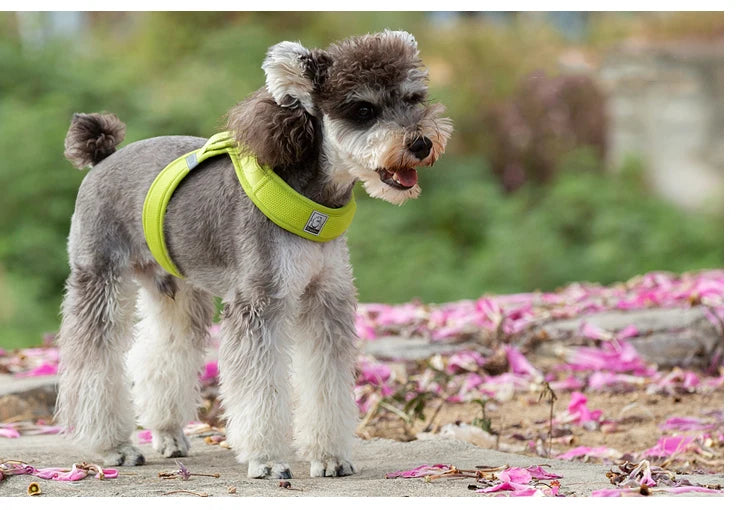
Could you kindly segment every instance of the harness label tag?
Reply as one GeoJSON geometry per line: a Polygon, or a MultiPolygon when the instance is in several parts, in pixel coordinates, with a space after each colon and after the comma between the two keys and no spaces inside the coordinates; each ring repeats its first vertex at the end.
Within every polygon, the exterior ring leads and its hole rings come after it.
{"type": "Polygon", "coordinates": [[[186,157],[186,162],[189,170],[191,170],[194,168],[198,165],[198,159],[196,154],[192,153],[186,157]]]}
{"type": "Polygon", "coordinates": [[[303,230],[311,234],[318,236],[330,216],[314,210],[310,216],[303,230]]]}

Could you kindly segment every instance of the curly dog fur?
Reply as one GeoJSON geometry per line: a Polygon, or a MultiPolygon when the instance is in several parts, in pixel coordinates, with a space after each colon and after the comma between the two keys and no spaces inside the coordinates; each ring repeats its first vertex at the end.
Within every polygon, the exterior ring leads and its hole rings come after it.
{"type": "MultiPolygon", "coordinates": [[[[198,375],[202,367],[207,330],[212,320],[214,295],[224,301],[220,354],[221,396],[227,419],[227,438],[239,460],[247,463],[249,477],[290,478],[289,462],[295,451],[310,462],[310,476],[340,476],[354,473],[350,455],[357,415],[351,392],[354,384],[356,294],[345,236],[326,243],[308,241],[276,226],[247,198],[226,155],[202,163],[176,189],[165,215],[165,235],[169,252],[185,279],[174,278],[156,263],[145,242],[140,220],[144,198],[154,177],[172,160],[203,145],[206,139],[186,136],[165,136],[138,141],[114,150],[124,137],[125,125],[112,114],[75,114],[65,142],[65,155],[77,167],[93,166],[81,184],[72,220],[68,248],[71,272],[66,285],[59,341],[62,366],[57,418],[79,442],[111,464],[142,465],[144,457],[130,440],[136,423],[153,430],[153,447],[168,458],[187,455],[189,443],[181,430],[195,414],[199,398],[198,375]]],[[[443,151],[451,132],[450,120],[440,117],[442,106],[428,103],[425,71],[414,38],[405,32],[386,32],[347,39],[324,50],[308,50],[298,43],[283,42],[271,47],[263,64],[267,85],[229,111],[226,128],[233,131],[242,151],[252,152],[298,192],[328,207],[345,205],[357,180],[362,181],[369,194],[399,204],[419,194],[417,167],[432,165],[443,151]]]]}

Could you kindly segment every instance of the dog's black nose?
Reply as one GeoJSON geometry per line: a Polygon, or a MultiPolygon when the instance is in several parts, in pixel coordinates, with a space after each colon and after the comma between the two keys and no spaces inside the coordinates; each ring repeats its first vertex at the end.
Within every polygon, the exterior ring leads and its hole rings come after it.
{"type": "Polygon", "coordinates": [[[409,146],[409,151],[413,153],[417,158],[422,159],[426,158],[430,153],[432,147],[432,143],[430,139],[426,137],[420,136],[415,139],[409,146]]]}

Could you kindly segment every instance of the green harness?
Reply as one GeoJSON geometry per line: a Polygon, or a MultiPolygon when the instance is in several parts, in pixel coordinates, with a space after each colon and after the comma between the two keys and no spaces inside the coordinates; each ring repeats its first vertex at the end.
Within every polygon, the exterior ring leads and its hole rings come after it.
{"type": "Polygon", "coordinates": [[[148,246],[157,262],[172,275],[183,278],[169,255],[164,234],[164,219],[169,201],[178,185],[191,171],[206,159],[228,153],[232,161],[239,181],[248,196],[263,214],[280,227],[310,241],[325,242],[335,239],[344,233],[352,222],[356,209],[353,193],[351,200],[342,208],[330,208],[319,204],[298,193],[269,168],[262,167],[252,155],[239,155],[235,141],[229,132],[222,132],[211,137],[203,147],[179,157],[166,166],[156,177],[145,198],[142,214],[143,229],[148,246]]]}

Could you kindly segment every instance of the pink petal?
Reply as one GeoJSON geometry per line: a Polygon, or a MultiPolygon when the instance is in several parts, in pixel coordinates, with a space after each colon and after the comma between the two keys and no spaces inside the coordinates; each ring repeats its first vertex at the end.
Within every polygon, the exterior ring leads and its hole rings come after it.
{"type": "Polygon", "coordinates": [[[63,427],[58,426],[40,425],[36,425],[32,426],[27,426],[24,431],[24,435],[48,435],[59,434],[64,430],[63,427]]]}
{"type": "Polygon", "coordinates": [[[42,479],[53,479],[59,476],[62,471],[67,471],[67,468],[42,468],[34,472],[34,475],[42,479]]]}
{"type": "Polygon", "coordinates": [[[425,464],[411,470],[399,471],[385,474],[386,478],[418,478],[430,475],[439,474],[450,468],[450,465],[441,464],[429,465],[425,464]]]}
{"type": "Polygon", "coordinates": [[[37,471],[34,467],[27,464],[12,464],[6,469],[4,469],[6,475],[16,475],[23,474],[32,475],[37,471]]]}
{"type": "Polygon", "coordinates": [[[532,480],[532,476],[530,472],[526,469],[517,467],[512,467],[502,471],[498,474],[498,478],[503,481],[524,484],[528,484],[532,480]]]}
{"type": "Polygon", "coordinates": [[[613,497],[636,496],[641,496],[640,492],[640,488],[636,487],[637,488],[628,488],[606,489],[594,490],[591,494],[592,497],[613,497]]]}
{"type": "Polygon", "coordinates": [[[653,480],[651,470],[648,465],[644,470],[642,476],[640,480],[641,485],[644,485],[648,487],[653,487],[657,485],[656,481],[653,480]]]}
{"type": "Polygon", "coordinates": [[[571,400],[568,407],[568,411],[572,413],[585,406],[587,402],[587,397],[582,393],[576,391],[571,394],[571,400]]]}
{"type": "Polygon", "coordinates": [[[589,376],[588,385],[589,389],[594,390],[600,390],[615,386],[624,386],[628,387],[636,385],[642,384],[646,381],[642,377],[638,377],[625,374],[616,374],[604,371],[598,371],[593,373],[589,376]]]}
{"type": "Polygon", "coordinates": [[[571,460],[580,457],[586,458],[590,457],[606,459],[619,459],[623,455],[619,452],[611,448],[605,446],[593,447],[580,446],[572,449],[556,457],[557,459],[571,460]]]}
{"type": "Polygon", "coordinates": [[[530,486],[514,490],[509,492],[505,495],[512,497],[529,497],[538,495],[543,494],[540,490],[530,486]]]}
{"type": "Polygon", "coordinates": [[[636,375],[650,375],[654,373],[653,369],[647,367],[634,347],[626,341],[604,343],[600,348],[580,347],[571,352],[568,360],[573,370],[586,371],[592,370],[597,371],[604,370],[623,373],[630,372],[636,375]]]}
{"type": "Polygon", "coordinates": [[[684,373],[683,387],[686,389],[694,389],[699,385],[700,381],[699,377],[693,372],[688,371],[684,373]]]}
{"type": "Polygon", "coordinates": [[[650,457],[669,457],[676,454],[685,452],[690,449],[691,445],[696,439],[695,437],[687,436],[662,436],[655,446],[643,452],[643,456],[650,457]]]}
{"type": "Polygon", "coordinates": [[[44,468],[35,471],[34,476],[44,479],[60,481],[77,481],[87,477],[88,473],[87,471],[73,466],[73,469],[61,468],[44,468]]]}
{"type": "Polygon", "coordinates": [[[12,428],[0,428],[0,437],[8,438],[10,439],[14,438],[18,438],[20,437],[20,433],[16,430],[12,428]]]}
{"type": "Polygon", "coordinates": [[[552,486],[548,489],[542,489],[546,495],[551,496],[558,496],[559,494],[559,489],[560,489],[559,485],[550,485],[552,486]]]}
{"type": "Polygon", "coordinates": [[[378,386],[391,378],[391,369],[386,365],[360,358],[359,371],[360,373],[358,381],[360,384],[367,383],[378,386]]]}
{"type": "Polygon", "coordinates": [[[388,397],[394,394],[395,393],[395,389],[389,385],[385,383],[383,383],[380,387],[380,392],[384,397],[388,397]]]}
{"type": "Polygon", "coordinates": [[[503,311],[498,302],[488,297],[482,297],[477,300],[475,305],[476,309],[481,315],[481,325],[487,328],[496,328],[501,323],[503,316],[503,311]]]}
{"type": "Polygon", "coordinates": [[[463,388],[466,392],[478,386],[484,382],[485,378],[484,378],[478,374],[474,373],[470,373],[465,377],[464,382],[463,388]]]}
{"type": "Polygon", "coordinates": [[[694,430],[708,430],[714,428],[714,425],[708,423],[704,420],[694,417],[674,417],[667,419],[663,424],[659,425],[662,430],[679,430],[683,431],[694,430]]]}
{"type": "Polygon", "coordinates": [[[723,375],[712,378],[707,378],[705,382],[706,385],[713,388],[717,388],[723,386],[724,382],[724,377],[723,375]]]}
{"type": "Polygon", "coordinates": [[[596,326],[588,322],[584,321],[581,324],[579,331],[583,337],[598,340],[610,340],[614,337],[611,334],[596,326]]]}
{"type": "Polygon", "coordinates": [[[446,368],[446,372],[449,374],[454,374],[460,370],[471,372],[478,370],[479,367],[483,366],[486,361],[482,355],[475,351],[464,351],[452,355],[448,360],[446,368]]]}
{"type": "MultiPolygon", "coordinates": [[[[380,398],[377,393],[373,392],[366,396],[357,397],[357,404],[361,413],[366,414],[371,408],[380,398]]],[[[363,387],[359,386],[355,387],[355,394],[358,389],[362,388],[363,387]]]]}
{"type": "Polygon", "coordinates": [[[16,373],[15,376],[18,377],[32,377],[50,375],[55,375],[58,371],[58,367],[57,363],[44,363],[31,370],[24,372],[16,373]]]}
{"type": "Polygon", "coordinates": [[[431,337],[434,340],[443,340],[458,337],[467,330],[466,326],[459,324],[454,324],[454,325],[437,328],[432,332],[431,337]]]}
{"type": "Polygon", "coordinates": [[[203,382],[209,381],[214,379],[218,377],[219,373],[218,366],[218,362],[215,360],[206,363],[204,367],[203,373],[201,374],[200,379],[203,382]]]}
{"type": "Polygon", "coordinates": [[[139,440],[139,444],[147,444],[152,442],[153,440],[152,432],[151,431],[146,429],[147,430],[142,430],[137,432],[137,436],[139,440]]]}
{"type": "Polygon", "coordinates": [[[503,490],[513,490],[512,483],[505,481],[498,484],[488,487],[475,490],[478,493],[492,493],[497,492],[503,490]]]}
{"type": "Polygon", "coordinates": [[[525,375],[518,375],[508,372],[495,376],[488,376],[484,378],[480,386],[480,391],[484,394],[490,396],[495,397],[507,391],[508,387],[512,386],[514,390],[525,391],[530,387],[529,377],[525,375]]]}
{"type": "Polygon", "coordinates": [[[355,326],[358,337],[367,340],[372,340],[377,338],[377,334],[372,324],[360,314],[357,314],[355,322],[355,326]]]}
{"type": "Polygon", "coordinates": [[[86,478],[88,475],[88,471],[81,469],[75,468],[66,473],[61,473],[57,476],[53,478],[58,481],[77,481],[86,478]]]}
{"type": "Polygon", "coordinates": [[[534,367],[531,364],[526,358],[518,349],[508,343],[505,347],[505,351],[509,366],[512,373],[521,375],[525,374],[535,376],[540,375],[540,372],[534,367]]]}
{"type": "Polygon", "coordinates": [[[533,465],[526,469],[532,475],[534,479],[541,480],[548,480],[564,478],[560,475],[559,475],[545,471],[541,466],[533,465]]]}
{"type": "Polygon", "coordinates": [[[633,325],[628,325],[616,334],[616,340],[623,340],[629,338],[635,337],[639,335],[639,330],[633,325]]]}
{"type": "Polygon", "coordinates": [[[597,424],[602,414],[601,410],[590,411],[586,406],[587,400],[586,396],[581,393],[576,391],[571,396],[571,401],[568,407],[568,412],[574,420],[572,421],[578,425],[582,425],[593,422],[597,424]]]}
{"type": "Polygon", "coordinates": [[[680,487],[671,487],[659,488],[659,491],[663,491],[676,494],[688,493],[689,492],[711,493],[718,494],[723,493],[723,490],[710,489],[705,487],[695,486],[682,486],[680,487]]]}
{"type": "Polygon", "coordinates": [[[509,481],[503,481],[496,485],[489,487],[481,489],[477,489],[476,492],[481,493],[491,493],[501,491],[512,491],[525,490],[529,488],[529,486],[524,484],[517,483],[509,481]]]}

